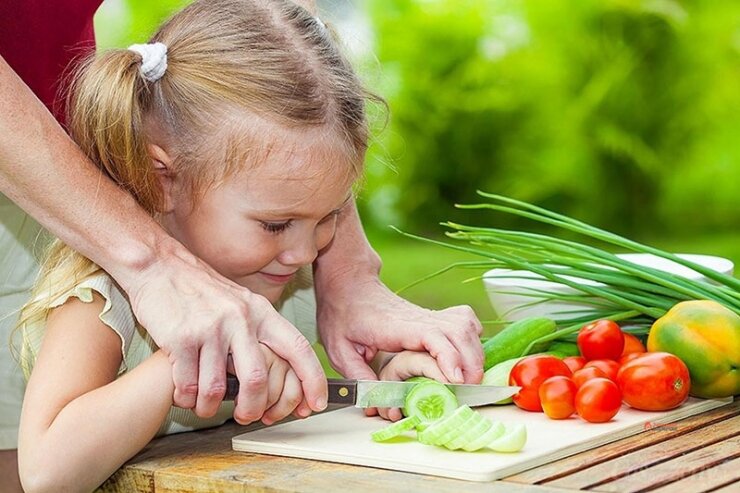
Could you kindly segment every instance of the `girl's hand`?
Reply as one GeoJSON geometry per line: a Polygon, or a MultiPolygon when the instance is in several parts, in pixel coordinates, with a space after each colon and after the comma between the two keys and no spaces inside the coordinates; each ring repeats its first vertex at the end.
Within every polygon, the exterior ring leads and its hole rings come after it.
{"type": "MultiPolygon", "coordinates": [[[[260,419],[267,426],[281,420],[292,413],[297,417],[308,417],[311,413],[311,409],[305,401],[301,382],[287,361],[281,358],[267,346],[263,344],[258,344],[266,363],[267,371],[267,397],[266,410],[260,419]]],[[[227,370],[230,374],[235,374],[233,361],[229,355],[227,370]]]]}
{"type": "MultiPolygon", "coordinates": [[[[379,376],[380,380],[398,380],[402,381],[415,376],[422,376],[443,382],[448,382],[438,365],[437,360],[426,352],[402,351],[391,358],[380,371],[379,376]]],[[[378,412],[380,416],[387,420],[396,421],[402,418],[402,414],[399,408],[378,408],[378,412]]]]}

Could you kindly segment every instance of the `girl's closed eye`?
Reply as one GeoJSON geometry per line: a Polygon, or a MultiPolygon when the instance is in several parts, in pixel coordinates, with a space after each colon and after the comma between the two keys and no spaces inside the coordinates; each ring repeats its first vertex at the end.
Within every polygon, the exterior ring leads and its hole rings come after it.
{"type": "Polygon", "coordinates": [[[283,232],[289,228],[293,224],[292,219],[282,222],[276,222],[260,221],[262,228],[266,231],[273,234],[279,234],[283,232]]]}

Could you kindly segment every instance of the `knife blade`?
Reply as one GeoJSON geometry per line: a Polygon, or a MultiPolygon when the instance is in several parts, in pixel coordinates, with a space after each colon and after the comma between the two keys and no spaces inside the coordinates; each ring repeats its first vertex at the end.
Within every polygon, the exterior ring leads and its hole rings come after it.
{"type": "MultiPolygon", "coordinates": [[[[419,382],[382,381],[343,379],[328,379],[328,403],[333,404],[346,404],[361,408],[374,407],[403,407],[407,393],[419,382]]],[[[497,386],[470,384],[445,384],[457,397],[459,404],[473,407],[495,403],[512,396],[521,389],[516,386],[497,386]]],[[[224,400],[233,400],[238,393],[239,385],[237,378],[231,375],[227,375],[227,391],[224,400]]]]}

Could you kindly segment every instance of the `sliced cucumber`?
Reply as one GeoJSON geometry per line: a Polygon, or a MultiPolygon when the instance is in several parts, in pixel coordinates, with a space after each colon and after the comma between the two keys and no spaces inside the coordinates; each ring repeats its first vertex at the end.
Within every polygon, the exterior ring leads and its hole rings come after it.
{"type": "Polygon", "coordinates": [[[419,433],[419,440],[425,443],[432,444],[436,444],[439,439],[447,433],[456,431],[460,425],[469,419],[475,413],[469,406],[461,406],[450,415],[431,424],[424,430],[419,433]]]}
{"type": "Polygon", "coordinates": [[[447,448],[454,450],[460,449],[471,442],[476,438],[487,432],[493,425],[493,422],[479,413],[475,413],[475,417],[478,418],[475,422],[469,425],[466,423],[464,430],[457,436],[443,444],[447,448]]]}
{"type": "Polygon", "coordinates": [[[505,433],[501,436],[493,441],[487,444],[487,448],[488,448],[497,452],[518,452],[523,448],[527,440],[527,434],[525,425],[518,423],[512,423],[506,425],[505,433]]]}
{"type": "Polygon", "coordinates": [[[439,436],[433,443],[434,445],[445,446],[451,441],[460,436],[463,431],[475,426],[477,422],[479,422],[482,417],[479,413],[471,410],[473,412],[465,420],[458,424],[450,427],[447,431],[439,436]]]}
{"type": "Polygon", "coordinates": [[[505,428],[503,424],[499,421],[492,421],[492,426],[484,433],[475,438],[461,448],[466,451],[470,452],[479,450],[485,447],[490,443],[504,434],[505,428]]]}
{"type": "Polygon", "coordinates": [[[404,408],[402,410],[406,417],[417,416],[420,420],[420,426],[423,430],[430,423],[452,414],[458,407],[458,401],[454,394],[443,384],[433,380],[426,380],[419,383],[406,395],[404,408]]]}
{"type": "MultiPolygon", "coordinates": [[[[416,377],[409,380],[418,382],[406,396],[403,411],[407,418],[373,433],[372,439],[379,442],[386,441],[416,428],[418,442],[430,445],[443,446],[452,450],[476,451],[485,448],[499,452],[514,452],[522,449],[527,440],[526,427],[521,424],[504,425],[500,422],[491,420],[466,405],[458,406],[457,398],[444,384],[422,377],[416,377]]],[[[503,364],[493,372],[486,375],[489,379],[495,378],[497,384],[504,385],[508,383],[508,374],[515,361],[503,364]]]]}
{"type": "Polygon", "coordinates": [[[371,437],[373,441],[380,442],[387,441],[415,428],[419,424],[420,420],[416,415],[411,417],[405,418],[386,427],[372,433],[371,437]]]}

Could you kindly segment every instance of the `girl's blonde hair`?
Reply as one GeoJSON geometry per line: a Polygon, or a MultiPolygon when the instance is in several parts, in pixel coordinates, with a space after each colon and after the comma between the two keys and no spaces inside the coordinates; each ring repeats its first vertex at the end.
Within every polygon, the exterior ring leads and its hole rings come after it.
{"type": "MultiPolygon", "coordinates": [[[[150,83],[140,75],[141,56],[131,50],[117,49],[93,56],[84,63],[70,87],[68,125],[73,138],[90,160],[117,184],[128,191],[146,211],[153,215],[161,208],[162,193],[147,151],[146,125],[154,123],[176,150],[177,170],[195,193],[231,173],[244,158],[235,145],[244,146],[244,128],[230,136],[226,123],[235,121],[234,114],[291,128],[311,127],[330,135],[338,135],[345,144],[350,174],[359,177],[368,139],[365,100],[371,96],[363,88],[325,25],[303,8],[288,0],[197,0],[168,20],[150,40],[167,45],[167,70],[160,80],[150,83]],[[222,149],[222,155],[214,155],[214,148],[222,149]]],[[[18,326],[47,317],[49,303],[70,290],[83,279],[97,272],[101,268],[57,239],[49,246],[29,303],[22,310],[18,326]]],[[[256,143],[264,136],[252,135],[256,143]]]]}

